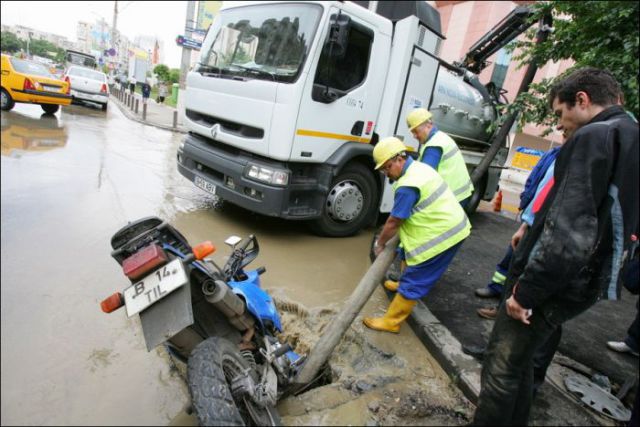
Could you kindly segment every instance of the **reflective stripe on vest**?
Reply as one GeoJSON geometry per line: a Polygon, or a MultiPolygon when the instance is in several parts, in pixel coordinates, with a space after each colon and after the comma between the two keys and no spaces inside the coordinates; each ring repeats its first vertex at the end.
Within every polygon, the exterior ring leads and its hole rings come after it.
{"type": "Polygon", "coordinates": [[[405,251],[407,265],[417,265],[445,251],[466,238],[469,234],[471,227],[463,210],[448,186],[437,172],[432,168],[418,161],[412,163],[394,185],[394,192],[400,187],[410,187],[418,189],[420,196],[409,217],[403,221],[399,233],[402,246],[405,251]],[[464,220],[460,229],[459,223],[464,220]]]}
{"type": "Polygon", "coordinates": [[[430,205],[447,190],[448,186],[444,180],[434,193],[433,193],[424,200],[416,205],[412,210],[412,214],[422,210],[426,208],[430,205]]]}
{"type": "Polygon", "coordinates": [[[462,153],[459,149],[454,140],[442,131],[438,131],[421,147],[419,158],[421,162],[428,147],[436,147],[442,149],[442,155],[437,170],[438,172],[449,186],[459,202],[469,197],[473,192],[473,186],[462,153]]]}
{"type": "Polygon", "coordinates": [[[449,238],[455,235],[459,232],[464,230],[468,225],[468,218],[465,216],[462,221],[457,224],[456,226],[444,233],[429,241],[415,249],[406,253],[407,259],[416,257],[448,239],[449,238]]]}

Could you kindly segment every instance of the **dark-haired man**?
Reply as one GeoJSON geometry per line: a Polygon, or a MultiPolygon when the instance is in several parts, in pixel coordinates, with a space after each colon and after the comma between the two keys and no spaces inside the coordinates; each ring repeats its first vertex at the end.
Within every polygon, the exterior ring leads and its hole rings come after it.
{"type": "MultiPolygon", "coordinates": [[[[533,202],[535,221],[515,250],[505,285],[507,299],[500,307],[485,355],[481,381],[481,391],[474,420],[475,425],[527,425],[531,403],[533,375],[532,358],[536,349],[548,342],[563,323],[588,309],[602,296],[616,298],[619,292],[618,275],[623,261],[634,249],[637,239],[639,214],[638,127],[618,104],[619,84],[608,71],[585,67],[574,72],[554,85],[549,95],[549,103],[567,140],[557,156],[553,177],[538,194],[533,202]]],[[[556,342],[548,351],[551,356],[557,347],[556,342]]]]}

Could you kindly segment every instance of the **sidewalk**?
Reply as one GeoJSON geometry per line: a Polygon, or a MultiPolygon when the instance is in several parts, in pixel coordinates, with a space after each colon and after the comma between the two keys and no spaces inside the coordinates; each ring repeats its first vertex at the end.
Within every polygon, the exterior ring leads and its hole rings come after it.
{"type": "MultiPolygon", "coordinates": [[[[511,236],[518,226],[516,222],[497,213],[485,211],[476,213],[472,218],[473,227],[471,236],[467,239],[444,276],[427,297],[418,303],[409,321],[410,326],[470,400],[476,404],[480,388],[481,363],[461,351],[461,346],[484,346],[488,340],[494,321],[479,318],[475,309],[497,305],[498,299],[483,299],[475,296],[474,289],[486,286],[493,274],[496,263],[502,258],[511,236]]],[[[628,354],[620,354],[607,349],[605,341],[612,340],[620,341],[625,338],[627,329],[635,317],[637,296],[632,295],[624,290],[620,301],[601,301],[586,312],[563,325],[563,333],[558,352],[548,372],[546,381],[533,404],[531,418],[531,425],[615,425],[615,421],[585,407],[575,395],[567,391],[563,378],[578,371],[587,374],[588,380],[594,372],[606,375],[611,382],[614,396],[625,382],[632,381],[638,377],[638,358],[628,354]]],[[[623,400],[630,410],[629,398],[633,390],[623,400]]],[[[628,384],[637,392],[637,382],[628,384]]]]}
{"type": "MultiPolygon", "coordinates": [[[[187,133],[186,128],[183,123],[184,113],[180,113],[180,110],[184,111],[184,106],[180,97],[178,99],[178,108],[174,108],[163,104],[158,104],[154,99],[149,99],[147,106],[146,116],[143,120],[143,109],[142,96],[136,92],[134,95],[134,102],[130,103],[135,108],[135,100],[138,99],[138,110],[137,115],[134,109],[126,104],[126,97],[122,98],[119,89],[113,89],[110,95],[110,102],[118,106],[125,116],[130,119],[141,123],[176,132],[187,133]],[[174,114],[176,114],[176,125],[174,128],[174,114]]],[[[127,89],[126,93],[128,96],[129,92],[127,89]]]]}

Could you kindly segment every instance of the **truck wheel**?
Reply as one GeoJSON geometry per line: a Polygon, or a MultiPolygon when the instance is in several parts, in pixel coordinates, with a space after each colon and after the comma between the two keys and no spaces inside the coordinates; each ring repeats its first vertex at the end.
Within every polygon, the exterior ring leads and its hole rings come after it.
{"type": "Polygon", "coordinates": [[[9,111],[10,110],[14,107],[15,103],[9,93],[3,87],[1,90],[1,110],[5,111],[9,111]]]}
{"type": "Polygon", "coordinates": [[[53,114],[57,112],[59,109],[59,105],[55,104],[41,104],[41,106],[45,113],[49,114],[53,114]]]}
{"type": "Polygon", "coordinates": [[[315,233],[322,236],[337,237],[346,237],[354,234],[367,225],[375,211],[379,197],[375,181],[371,171],[361,164],[354,163],[345,167],[333,180],[325,201],[321,217],[310,222],[311,229],[315,233]]]}
{"type": "MultiPolygon", "coordinates": [[[[189,359],[187,373],[189,389],[192,397],[192,404],[200,425],[259,425],[270,426],[279,425],[281,421],[275,408],[271,406],[264,408],[257,405],[247,396],[233,397],[230,390],[230,385],[235,378],[249,368],[249,364],[240,354],[236,346],[226,339],[218,337],[211,337],[199,344],[193,351],[189,359]]],[[[251,375],[256,375],[252,370],[251,375]]]]}
{"type": "Polygon", "coordinates": [[[469,216],[474,213],[477,209],[485,193],[488,179],[488,173],[485,173],[479,181],[477,188],[475,188],[471,196],[471,199],[465,209],[466,214],[469,216]]]}

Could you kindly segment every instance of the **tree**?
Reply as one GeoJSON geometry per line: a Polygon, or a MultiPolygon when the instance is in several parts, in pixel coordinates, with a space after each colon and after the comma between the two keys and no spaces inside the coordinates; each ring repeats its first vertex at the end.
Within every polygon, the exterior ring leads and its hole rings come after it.
{"type": "Polygon", "coordinates": [[[168,66],[167,66],[163,64],[158,64],[160,65],[155,66],[153,70],[153,71],[158,77],[161,81],[167,81],[169,78],[169,71],[170,73],[168,66]]]}
{"type": "MultiPolygon", "coordinates": [[[[550,60],[555,62],[565,59],[571,59],[576,63],[564,75],[580,67],[591,66],[609,70],[616,78],[621,85],[625,99],[625,108],[639,116],[638,93],[639,66],[638,61],[639,35],[638,31],[639,17],[639,3],[623,1],[550,1],[537,3],[533,7],[535,12],[532,19],[538,21],[544,13],[551,13],[553,17],[553,29],[545,43],[536,44],[533,35],[537,29],[537,25],[530,29],[526,40],[516,42],[513,47],[521,51],[513,59],[521,62],[520,67],[536,59],[541,66],[550,60]]],[[[548,106],[546,96],[555,79],[564,77],[559,76],[554,79],[545,79],[539,83],[531,85],[529,92],[521,94],[508,108],[509,111],[521,111],[520,126],[528,122],[548,126],[546,133],[550,132],[555,121],[548,106]]]]}
{"type": "Polygon", "coordinates": [[[29,44],[29,48],[30,54],[48,58],[54,60],[56,60],[62,56],[64,58],[64,50],[49,42],[45,40],[32,39],[29,44]]]}
{"type": "Polygon", "coordinates": [[[6,31],[0,32],[1,42],[1,48],[2,52],[13,53],[20,51],[23,47],[23,42],[17,38],[17,37],[14,33],[6,31]]]}
{"type": "Polygon", "coordinates": [[[178,83],[180,78],[180,69],[174,69],[176,68],[169,70],[169,74],[168,81],[172,83],[178,83]]]}

